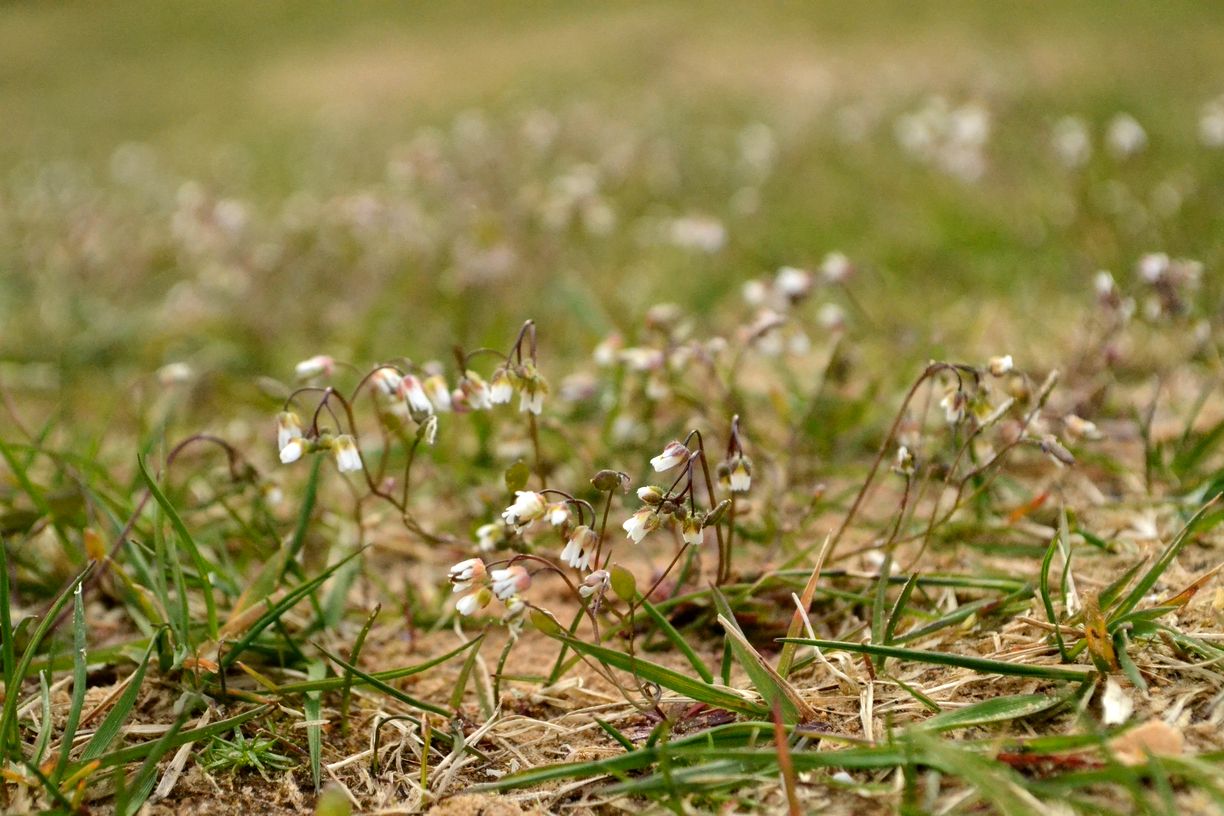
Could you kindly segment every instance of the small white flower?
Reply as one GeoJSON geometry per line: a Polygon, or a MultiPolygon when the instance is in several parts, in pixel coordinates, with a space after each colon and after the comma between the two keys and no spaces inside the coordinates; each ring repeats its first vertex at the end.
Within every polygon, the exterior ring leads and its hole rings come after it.
{"type": "Polygon", "coordinates": [[[583,584],[578,590],[580,595],[584,598],[589,598],[595,595],[601,596],[605,594],[610,584],[610,573],[606,570],[598,570],[591,573],[584,579],[583,584]]]}
{"type": "Polygon", "coordinates": [[[1101,438],[1101,434],[1095,423],[1084,419],[1075,414],[1071,414],[1063,418],[1064,426],[1068,436],[1075,439],[1097,440],[1101,438]]]}
{"type": "Polygon", "coordinates": [[[990,358],[988,362],[988,368],[991,374],[996,377],[1000,377],[1012,371],[1014,367],[1013,357],[1009,354],[1008,355],[996,356],[990,358]]]}
{"type": "Polygon", "coordinates": [[[354,472],[362,469],[362,462],[360,454],[352,436],[343,434],[336,437],[332,443],[332,451],[339,472],[354,472]]]}
{"type": "Polygon", "coordinates": [[[900,445],[897,450],[896,455],[896,467],[899,472],[907,474],[913,473],[915,465],[915,460],[913,454],[906,445],[900,445]]]}
{"type": "Polygon", "coordinates": [[[619,357],[621,361],[632,370],[642,372],[656,370],[662,367],[665,361],[665,355],[661,350],[642,347],[632,347],[621,350],[619,357]]]}
{"type": "Polygon", "coordinates": [[[514,565],[507,568],[492,570],[489,574],[492,584],[492,590],[496,597],[502,600],[507,600],[528,588],[531,583],[531,577],[525,568],[519,565],[514,565]]]}
{"type": "Polygon", "coordinates": [[[431,414],[425,421],[422,426],[422,432],[425,443],[431,446],[435,445],[438,429],[438,420],[437,416],[431,414]]]}
{"type": "Polygon", "coordinates": [[[1098,297],[1102,299],[1112,298],[1116,291],[1116,284],[1113,276],[1108,270],[1099,270],[1094,277],[1094,289],[1098,297]]]}
{"type": "Polygon", "coordinates": [[[601,367],[609,367],[617,361],[619,353],[623,345],[623,339],[620,334],[614,333],[603,339],[595,348],[593,352],[594,363],[601,367]]]}
{"type": "Polygon", "coordinates": [[[644,503],[650,505],[658,505],[663,499],[664,495],[664,491],[657,486],[651,485],[645,485],[638,488],[636,492],[638,499],[644,503]]]}
{"type": "Polygon", "coordinates": [[[457,593],[467,591],[476,583],[484,582],[487,573],[484,562],[479,558],[471,558],[453,565],[448,572],[448,579],[453,585],[453,592],[457,593]]]}
{"type": "Polygon", "coordinates": [[[302,428],[301,421],[297,414],[291,411],[284,411],[277,416],[277,438],[278,450],[283,452],[285,448],[291,441],[302,437],[302,428]]]}
{"type": "Polygon", "coordinates": [[[846,325],[846,315],[844,310],[836,303],[829,302],[821,305],[817,315],[817,320],[821,327],[830,332],[839,331],[843,330],[846,325]]]}
{"type": "Polygon", "coordinates": [[[730,490],[733,492],[746,492],[750,489],[751,481],[751,460],[747,457],[741,454],[731,463],[731,468],[729,478],[730,490]]]}
{"type": "Polygon", "coordinates": [[[306,448],[305,441],[300,437],[291,439],[280,449],[279,456],[282,464],[290,464],[299,460],[304,453],[306,448]]]}
{"type": "Polygon", "coordinates": [[[1091,136],[1085,123],[1077,117],[1067,116],[1057,121],[1054,126],[1052,140],[1054,150],[1060,161],[1069,168],[1080,167],[1088,162],[1092,154],[1091,136]]]}
{"type": "Polygon", "coordinates": [[[189,382],[195,373],[187,363],[181,362],[173,362],[163,366],[157,370],[156,375],[159,382],[164,388],[189,382]]]}
{"type": "Polygon", "coordinates": [[[502,618],[503,622],[509,621],[521,615],[526,610],[526,603],[519,595],[515,595],[502,601],[506,607],[506,611],[502,618]]]}
{"type": "Polygon", "coordinates": [[[939,403],[940,407],[944,409],[946,421],[950,425],[956,425],[964,418],[967,401],[964,392],[957,388],[953,388],[946,393],[939,403]]]}
{"type": "Polygon", "coordinates": [[[821,264],[820,271],[827,282],[833,284],[842,284],[849,280],[854,271],[851,263],[847,256],[840,252],[835,251],[826,255],[821,264]]]}
{"type": "Polygon", "coordinates": [[[570,516],[568,504],[564,501],[548,504],[545,516],[551,526],[559,527],[568,522],[570,516]]]}
{"type": "Polygon", "coordinates": [[[460,615],[466,616],[470,616],[487,606],[492,599],[492,594],[489,589],[483,587],[461,597],[456,604],[456,608],[460,615]]]}
{"type": "Polygon", "coordinates": [[[656,472],[663,472],[688,461],[691,454],[688,448],[679,441],[671,441],[665,447],[661,453],[649,461],[656,472]]]}
{"type": "Polygon", "coordinates": [[[813,277],[811,273],[805,270],[790,266],[783,266],[778,270],[774,282],[775,289],[784,296],[793,301],[797,301],[805,297],[810,293],[813,286],[813,277]]]}
{"type": "Polygon", "coordinates": [[[402,378],[399,372],[390,367],[381,367],[371,374],[370,381],[373,387],[386,398],[396,398],[400,387],[402,378]]]}
{"type": "Polygon", "coordinates": [[[1125,158],[1142,151],[1146,147],[1148,140],[1147,133],[1140,123],[1131,115],[1124,113],[1119,113],[1109,122],[1106,138],[1110,150],[1117,158],[1125,158]]]}
{"type": "Polygon", "coordinates": [[[437,412],[444,413],[451,411],[451,394],[444,377],[440,375],[433,375],[426,378],[422,384],[423,389],[437,412]]]}
{"type": "Polygon", "coordinates": [[[330,356],[318,355],[300,362],[295,367],[295,376],[300,380],[304,380],[321,375],[330,376],[334,368],[334,361],[330,356]]]}
{"type": "Polygon", "coordinates": [[[703,540],[702,529],[702,520],[694,514],[689,514],[681,523],[681,532],[683,541],[689,545],[697,545],[701,544],[703,540]]]}
{"type": "Polygon", "coordinates": [[[1112,678],[1108,678],[1101,700],[1103,724],[1108,726],[1124,724],[1130,717],[1134,708],[1134,701],[1119,684],[1112,678]]]}
{"type": "Polygon", "coordinates": [[[658,527],[660,522],[657,512],[649,507],[641,508],[621,525],[628,537],[636,543],[640,542],[652,531],[658,527]]]}
{"type": "Polygon", "coordinates": [[[468,370],[460,382],[460,389],[468,407],[472,410],[489,410],[493,405],[490,395],[490,390],[487,383],[475,372],[468,370]]]}
{"type": "Polygon", "coordinates": [[[1164,252],[1153,252],[1142,255],[1137,264],[1137,269],[1142,280],[1150,285],[1158,282],[1168,274],[1171,266],[1170,257],[1164,252]]]}
{"type": "Polygon", "coordinates": [[[514,395],[514,384],[506,367],[501,367],[495,371],[490,383],[489,396],[491,403],[495,405],[508,404],[514,395]]]}
{"type": "Polygon", "coordinates": [[[770,293],[769,286],[764,282],[758,279],[752,279],[745,283],[742,288],[741,292],[744,299],[749,305],[756,306],[763,306],[770,298],[770,293]]]}
{"type": "Polygon", "coordinates": [[[520,403],[519,410],[524,413],[530,412],[538,416],[542,413],[544,398],[545,395],[543,389],[528,387],[523,389],[520,395],[520,403]]]}
{"type": "Polygon", "coordinates": [[[481,551],[488,552],[494,550],[499,542],[501,542],[505,528],[504,524],[494,522],[482,525],[476,529],[476,535],[478,546],[481,551]]]}
{"type": "Polygon", "coordinates": [[[595,532],[585,525],[581,525],[572,532],[563,549],[560,557],[561,561],[576,569],[583,570],[589,569],[598,538],[595,532]]]}
{"type": "Polygon", "coordinates": [[[433,413],[434,407],[427,395],[420,381],[416,376],[409,374],[403,377],[400,383],[400,391],[402,395],[408,402],[413,413],[419,415],[429,415],[433,413]]]}
{"type": "Polygon", "coordinates": [[[521,527],[543,516],[546,512],[547,502],[541,494],[531,491],[516,491],[516,498],[514,503],[502,513],[502,517],[507,523],[517,527],[521,527]]]}

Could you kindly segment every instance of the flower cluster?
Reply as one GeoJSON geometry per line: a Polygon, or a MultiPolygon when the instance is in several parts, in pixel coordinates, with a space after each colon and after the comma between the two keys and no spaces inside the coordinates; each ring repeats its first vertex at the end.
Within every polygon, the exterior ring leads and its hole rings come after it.
{"type": "Polygon", "coordinates": [[[455,607],[461,615],[470,616],[483,609],[495,598],[502,602],[505,607],[504,620],[516,619],[526,609],[526,603],[521,594],[531,587],[532,578],[527,569],[520,564],[511,564],[507,567],[489,570],[481,558],[472,558],[453,565],[448,574],[453,593],[462,593],[455,607]]]}

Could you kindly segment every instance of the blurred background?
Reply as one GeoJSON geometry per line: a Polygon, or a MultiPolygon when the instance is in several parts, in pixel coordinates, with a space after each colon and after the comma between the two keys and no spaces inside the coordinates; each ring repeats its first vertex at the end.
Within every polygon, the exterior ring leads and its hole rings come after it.
{"type": "Polygon", "coordinates": [[[1100,267],[1126,278],[1140,253],[1157,250],[1201,259],[1213,288],[1224,223],[1224,6],[1210,3],[980,3],[979,2],[510,4],[22,3],[0,6],[0,321],[0,381],[12,392],[60,406],[108,394],[122,401],[166,363],[184,362],[205,382],[200,405],[254,397],[234,386],[257,375],[287,376],[293,362],[319,352],[364,363],[399,356],[449,359],[451,345],[505,344],[527,316],[540,324],[545,363],[584,355],[611,330],[632,334],[649,306],[668,300],[710,325],[742,318],[741,285],[786,264],[816,269],[829,252],[845,252],[857,270],[847,311],[856,328],[920,359],[959,352],[968,342],[1027,343],[1035,324],[1056,336],[1076,315],[1100,267]]]}

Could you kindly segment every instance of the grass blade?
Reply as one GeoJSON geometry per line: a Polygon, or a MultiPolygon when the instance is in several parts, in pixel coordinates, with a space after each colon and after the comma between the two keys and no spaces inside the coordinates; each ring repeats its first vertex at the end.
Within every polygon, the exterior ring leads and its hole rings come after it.
{"type": "MultiPolygon", "coordinates": [[[[212,584],[209,576],[213,569],[201,552],[182,519],[149,472],[145,458],[139,455],[137,458],[140,474],[151,494],[170,520],[179,538],[187,549],[195,566],[206,609],[208,633],[211,638],[216,639],[219,630],[218,617],[212,584]]],[[[182,602],[186,603],[185,597],[182,602]]]]}
{"type": "Polygon", "coordinates": [[[1058,680],[1083,680],[1095,670],[1086,666],[1046,665],[1017,663],[962,655],[871,644],[863,644],[819,639],[785,638],[784,641],[801,645],[814,646],[827,650],[840,650],[871,655],[878,655],[931,664],[955,666],[979,672],[1004,675],[1037,677],[1058,680]]]}
{"type": "Polygon", "coordinates": [[[81,762],[87,762],[100,756],[106,751],[119,733],[120,728],[135,705],[150,660],[156,645],[156,638],[151,638],[145,653],[139,662],[120,698],[105,718],[86,746],[81,756],[81,762]]]}
{"type": "Polygon", "coordinates": [[[51,779],[53,783],[58,785],[67,766],[84,704],[87,681],[86,648],[86,633],[83,598],[83,585],[78,583],[74,592],[73,631],[73,689],[68,712],[61,739],[61,752],[51,779]]]}

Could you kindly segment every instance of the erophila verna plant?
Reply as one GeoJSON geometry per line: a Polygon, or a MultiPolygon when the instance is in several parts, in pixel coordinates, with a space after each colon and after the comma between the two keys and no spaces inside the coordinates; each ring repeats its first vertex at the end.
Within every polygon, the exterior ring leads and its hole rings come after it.
{"type": "MultiPolygon", "coordinates": [[[[876,104],[844,100],[801,64],[811,95],[751,122],[732,106],[695,129],[682,106],[622,118],[613,99],[556,110],[467,111],[442,127],[411,129],[382,155],[312,140],[282,200],[256,192],[264,167],[225,150],[199,178],[180,177],[153,147],[125,144],[97,175],[74,163],[18,162],[0,183],[0,267],[32,273],[0,278],[6,345],[0,368],[0,813],[174,813],[208,797],[274,813],[465,811],[743,813],[848,812],[1074,814],[1224,810],[1224,596],[1219,594],[1224,448],[1220,219],[1224,100],[1216,88],[1194,100],[1191,120],[1163,121],[1149,109],[1039,110],[988,80],[947,95],[907,90],[876,104]]],[[[656,48],[641,51],[688,71],[702,48],[656,48]]],[[[775,83],[775,66],[736,63],[735,81],[775,83]]]]}

